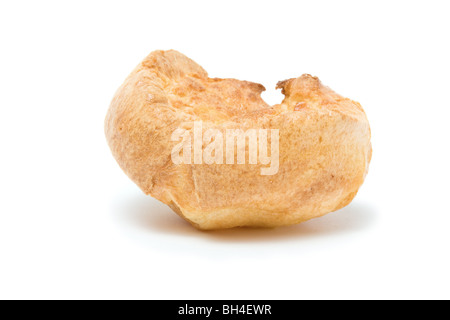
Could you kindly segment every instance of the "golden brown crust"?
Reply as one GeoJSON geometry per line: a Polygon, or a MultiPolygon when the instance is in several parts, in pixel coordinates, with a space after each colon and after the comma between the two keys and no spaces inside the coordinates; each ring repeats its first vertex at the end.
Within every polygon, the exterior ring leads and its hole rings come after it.
{"type": "Polygon", "coordinates": [[[318,78],[307,75],[279,82],[277,87],[282,89],[285,98],[281,104],[270,106],[263,101],[259,94],[266,89],[260,84],[232,79],[209,78],[205,70],[193,61],[175,50],[153,52],[134,70],[117,92],[112,102],[105,121],[105,131],[108,142],[114,156],[125,173],[146,193],[169,205],[175,211],[199,229],[217,229],[241,226],[258,226],[271,227],[298,223],[336,210],[350,203],[363,181],[368,169],[371,155],[370,132],[368,121],[360,104],[337,94],[327,87],[322,85],[318,78]],[[261,165],[239,164],[183,164],[175,165],[171,160],[171,150],[177,142],[170,141],[172,132],[179,127],[185,127],[197,120],[202,120],[204,129],[215,128],[220,130],[239,128],[245,130],[253,128],[280,129],[280,161],[278,174],[266,176],[260,174],[261,165]]]}

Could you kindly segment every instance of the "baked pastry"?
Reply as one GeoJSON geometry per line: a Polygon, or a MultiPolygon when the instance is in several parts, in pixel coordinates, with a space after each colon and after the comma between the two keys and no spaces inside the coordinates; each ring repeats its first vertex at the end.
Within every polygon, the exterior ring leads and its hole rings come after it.
{"type": "Polygon", "coordinates": [[[282,103],[271,106],[264,102],[259,94],[266,89],[260,84],[232,79],[209,78],[207,73],[201,66],[177,51],[154,51],[138,65],[115,94],[105,120],[106,137],[113,155],[122,169],[143,191],[166,204],[195,227],[205,230],[245,226],[258,227],[274,227],[299,223],[339,209],[349,204],[355,196],[367,173],[371,157],[370,126],[360,104],[337,94],[320,82],[318,78],[307,74],[277,83],[285,97],[282,103]],[[266,155],[265,161],[252,160],[254,136],[248,135],[244,147],[232,147],[238,154],[227,157],[231,149],[224,145],[228,133],[238,129],[255,133],[259,144],[266,137],[267,150],[258,149],[258,155],[266,155]],[[214,141],[222,136],[224,140],[211,153],[211,132],[216,133],[214,141]],[[210,133],[208,137],[190,141],[200,123],[200,134],[210,133]],[[213,160],[206,161],[198,152],[210,155],[213,160]],[[198,149],[191,154],[186,151],[189,146],[198,149]],[[239,157],[239,152],[245,155],[244,163],[239,157]]]}

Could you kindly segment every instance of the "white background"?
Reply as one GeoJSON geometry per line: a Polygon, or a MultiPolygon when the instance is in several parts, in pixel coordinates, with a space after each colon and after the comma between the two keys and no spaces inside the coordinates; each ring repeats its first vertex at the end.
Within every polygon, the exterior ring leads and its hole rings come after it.
{"type": "Polygon", "coordinates": [[[0,6],[0,188],[0,298],[79,299],[389,299],[450,299],[450,226],[449,193],[450,25],[448,1],[271,1],[70,1],[1,1],[0,6]],[[354,201],[342,210],[297,226],[268,230],[241,229],[215,232],[199,232],[176,216],[168,207],[143,194],[122,172],[111,155],[103,135],[103,120],[114,92],[135,66],[150,52],[159,49],[177,49],[202,65],[212,77],[230,77],[262,83],[268,89],[262,96],[271,104],[280,102],[283,96],[273,88],[277,81],[310,73],[339,93],[363,104],[372,127],[373,157],[368,177],[354,201]]]}

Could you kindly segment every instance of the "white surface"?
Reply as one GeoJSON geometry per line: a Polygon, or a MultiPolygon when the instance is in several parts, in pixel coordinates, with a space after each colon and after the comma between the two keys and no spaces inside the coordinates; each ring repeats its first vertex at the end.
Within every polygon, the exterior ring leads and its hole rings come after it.
{"type": "Polygon", "coordinates": [[[446,1],[379,1],[372,3],[357,1],[259,2],[131,1],[3,1],[0,5],[0,133],[1,141],[0,192],[0,298],[72,298],[249,299],[450,298],[449,165],[449,76],[450,72],[449,5],[446,1]],[[277,81],[307,73],[319,76],[321,80],[339,93],[361,102],[371,122],[374,150],[369,175],[354,202],[343,210],[297,226],[272,230],[235,230],[206,233],[198,232],[177,217],[169,208],[146,196],[124,175],[110,154],[103,135],[103,119],[114,92],[133,68],[152,50],[174,48],[197,61],[214,77],[231,77],[259,82],[267,87],[264,97],[270,103],[280,102],[282,94],[274,89],[277,81]]]}

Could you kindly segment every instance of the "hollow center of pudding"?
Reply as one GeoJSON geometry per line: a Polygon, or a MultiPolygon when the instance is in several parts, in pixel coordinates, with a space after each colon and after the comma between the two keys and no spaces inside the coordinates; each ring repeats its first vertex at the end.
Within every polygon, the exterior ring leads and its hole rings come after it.
{"type": "Polygon", "coordinates": [[[189,114],[194,115],[203,120],[226,120],[235,117],[258,111],[271,109],[270,107],[261,97],[261,93],[266,90],[261,84],[233,79],[208,78],[204,78],[193,75],[184,77],[177,81],[173,81],[167,89],[169,103],[174,107],[180,109],[189,114]]]}

